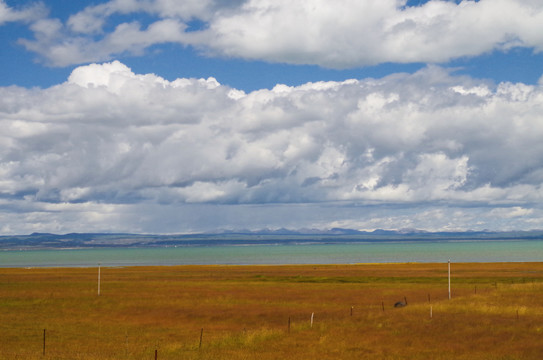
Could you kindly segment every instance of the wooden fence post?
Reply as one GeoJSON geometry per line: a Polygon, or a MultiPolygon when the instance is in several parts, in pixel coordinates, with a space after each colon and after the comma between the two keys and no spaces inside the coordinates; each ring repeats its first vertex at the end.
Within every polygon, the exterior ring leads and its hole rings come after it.
{"type": "Polygon", "coordinates": [[[450,262],[450,258],[448,261],[448,299],[451,300],[451,277],[450,262]]]}
{"type": "Polygon", "coordinates": [[[288,322],[288,333],[290,333],[291,323],[291,319],[289,315],[288,322]]]}
{"type": "Polygon", "coordinates": [[[128,333],[126,330],[125,335],[125,357],[128,357],[128,333]]]}

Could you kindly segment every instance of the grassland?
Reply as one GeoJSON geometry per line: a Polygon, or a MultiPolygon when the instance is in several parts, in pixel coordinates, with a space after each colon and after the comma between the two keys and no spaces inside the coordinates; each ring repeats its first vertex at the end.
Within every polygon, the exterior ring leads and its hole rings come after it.
{"type": "Polygon", "coordinates": [[[155,359],[176,359],[465,359],[542,359],[543,352],[543,263],[500,263],[496,264],[452,264],[452,299],[448,301],[447,264],[387,264],[291,266],[194,266],[101,268],[101,295],[97,294],[97,268],[0,268],[0,359],[155,359]],[[407,307],[394,308],[393,304],[407,297],[407,307]]]}

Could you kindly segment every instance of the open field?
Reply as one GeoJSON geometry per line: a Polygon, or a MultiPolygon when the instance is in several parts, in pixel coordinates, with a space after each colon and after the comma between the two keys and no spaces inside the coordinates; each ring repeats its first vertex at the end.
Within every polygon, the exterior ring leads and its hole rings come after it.
{"type": "Polygon", "coordinates": [[[97,294],[97,268],[0,268],[0,359],[155,359],[176,359],[539,359],[543,358],[543,263],[452,264],[452,299],[448,301],[447,268],[446,264],[388,264],[285,266],[193,266],[101,268],[101,295],[97,294]],[[405,308],[394,308],[393,304],[406,296],[408,304],[405,308]]]}

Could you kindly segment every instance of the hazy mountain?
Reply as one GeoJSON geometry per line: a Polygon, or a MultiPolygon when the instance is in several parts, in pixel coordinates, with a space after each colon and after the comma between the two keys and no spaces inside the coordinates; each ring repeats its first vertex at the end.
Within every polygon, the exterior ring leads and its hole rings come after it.
{"type": "Polygon", "coordinates": [[[146,234],[114,233],[73,233],[65,234],[33,233],[29,235],[22,235],[0,236],[0,250],[28,249],[66,248],[117,247],[190,246],[225,245],[273,244],[342,243],[396,241],[447,241],[470,240],[509,240],[513,239],[532,240],[543,240],[543,230],[502,232],[482,231],[450,232],[430,232],[414,229],[388,230],[378,229],[370,232],[351,229],[335,228],[325,230],[313,229],[307,229],[293,230],[281,228],[282,229],[264,229],[256,231],[244,230],[227,230],[210,233],[164,235],[146,234]]]}

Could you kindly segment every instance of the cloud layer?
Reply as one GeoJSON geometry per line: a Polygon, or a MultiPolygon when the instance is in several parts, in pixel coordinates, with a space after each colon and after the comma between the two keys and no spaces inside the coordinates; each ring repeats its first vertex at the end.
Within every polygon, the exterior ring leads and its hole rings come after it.
{"type": "Polygon", "coordinates": [[[72,229],[78,224],[94,230],[129,228],[138,224],[140,231],[180,231],[202,227],[226,226],[235,223],[245,225],[240,214],[252,214],[252,227],[296,221],[303,226],[350,226],[360,228],[397,228],[413,226],[440,229],[451,227],[487,227],[495,219],[502,221],[500,227],[541,227],[539,204],[543,199],[543,118],[543,87],[508,83],[494,85],[466,77],[458,77],[439,67],[430,66],[414,74],[395,74],[385,78],[311,83],[296,87],[281,86],[247,93],[219,84],[214,78],[166,80],[153,74],[135,74],[119,61],[76,68],[66,82],[47,89],[0,87],[0,220],[12,227],[3,232],[14,231],[25,222],[42,230],[72,229]],[[385,209],[395,209],[393,218],[385,209]]]}
{"type": "MultiPolygon", "coordinates": [[[[139,55],[153,46],[169,43],[191,46],[210,56],[220,56],[295,64],[312,64],[332,68],[351,68],[388,62],[403,63],[421,62],[444,63],[456,58],[476,56],[496,50],[505,51],[517,47],[528,48],[540,53],[543,49],[543,4],[536,0],[509,0],[451,1],[431,0],[419,6],[407,6],[405,0],[346,0],[335,2],[320,0],[260,0],[232,1],[196,0],[177,2],[166,0],[113,0],[90,6],[63,21],[55,18],[44,17],[30,25],[35,37],[18,40],[27,49],[36,53],[49,65],[60,66],[107,60],[126,54],[139,55]],[[139,15],[141,20],[126,19],[128,15],[139,15]]],[[[0,24],[7,19],[27,18],[22,13],[8,7],[0,0],[0,24]]]]}

